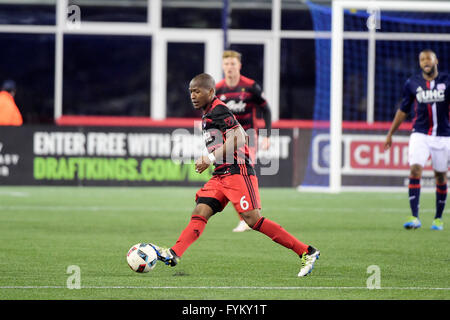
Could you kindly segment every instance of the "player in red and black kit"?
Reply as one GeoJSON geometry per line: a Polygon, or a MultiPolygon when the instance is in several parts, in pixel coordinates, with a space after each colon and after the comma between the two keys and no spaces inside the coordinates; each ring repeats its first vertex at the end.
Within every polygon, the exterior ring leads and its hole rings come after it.
{"type": "MultiPolygon", "coordinates": [[[[216,95],[221,101],[225,102],[227,106],[233,113],[238,121],[249,136],[249,145],[250,159],[254,165],[256,162],[256,156],[258,144],[258,130],[256,121],[258,112],[260,110],[265,123],[265,127],[267,134],[263,137],[261,147],[265,150],[269,147],[270,143],[271,123],[271,112],[267,102],[263,96],[262,88],[253,80],[242,75],[240,72],[242,66],[240,53],[233,50],[225,50],[222,56],[222,67],[225,78],[216,84],[216,95]]],[[[240,221],[237,227],[233,229],[233,232],[241,232],[251,230],[239,214],[240,221]]]]}
{"type": "Polygon", "coordinates": [[[215,169],[212,177],[196,194],[196,206],[192,214],[190,222],[182,232],[175,244],[170,248],[162,248],[152,244],[158,255],[158,259],[168,265],[173,266],[177,265],[182,255],[201,235],[208,221],[214,214],[223,210],[229,201],[233,203],[235,209],[239,212],[250,227],[268,236],[274,241],[298,254],[301,259],[301,267],[298,276],[302,277],[310,273],[320,253],[317,249],[301,242],[276,223],[262,216],[260,212],[261,206],[257,179],[249,155],[245,132],[231,111],[215,95],[215,81],[210,75],[203,73],[195,77],[191,80],[189,88],[194,108],[203,110],[202,124],[204,138],[209,154],[201,157],[195,161],[196,172],[201,173],[214,163],[215,169]]]}

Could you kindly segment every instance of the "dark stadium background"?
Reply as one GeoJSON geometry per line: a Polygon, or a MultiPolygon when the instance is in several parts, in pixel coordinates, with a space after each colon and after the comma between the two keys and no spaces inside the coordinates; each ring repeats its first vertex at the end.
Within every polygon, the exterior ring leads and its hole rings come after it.
{"type": "MultiPolygon", "coordinates": [[[[151,48],[151,37],[141,36],[66,35],[64,39],[63,115],[76,115],[149,116],[151,68],[150,62],[151,48]]],[[[53,123],[55,60],[55,36],[51,34],[0,33],[0,80],[12,78],[18,83],[16,101],[22,112],[25,124],[53,123]]],[[[282,39],[281,44],[280,105],[280,119],[311,119],[313,114],[315,83],[314,60],[315,62],[314,39],[282,39]],[[296,101],[303,101],[300,108],[296,101]]],[[[170,97],[167,102],[167,117],[198,117],[191,110],[185,86],[191,75],[202,71],[203,59],[203,44],[183,44],[170,44],[168,51],[168,83],[172,83],[170,97]],[[194,57],[189,64],[182,64],[185,57],[194,57]]],[[[162,23],[163,28],[221,28],[222,1],[181,1],[163,0],[162,23]]],[[[68,1],[82,7],[82,20],[110,22],[145,22],[147,13],[146,0],[124,1],[68,1]]],[[[23,25],[55,25],[56,9],[52,1],[34,1],[48,4],[16,4],[12,1],[0,1],[0,24],[23,25]]],[[[231,29],[269,30],[271,26],[271,1],[239,1],[240,9],[232,0],[231,29]]],[[[299,1],[283,1],[282,20],[282,30],[313,30],[311,16],[307,5],[299,1]]],[[[263,79],[263,49],[261,45],[250,45],[238,44],[231,47],[243,53],[243,73],[261,83],[263,79]]],[[[331,1],[315,1],[326,4],[331,1]]]]}

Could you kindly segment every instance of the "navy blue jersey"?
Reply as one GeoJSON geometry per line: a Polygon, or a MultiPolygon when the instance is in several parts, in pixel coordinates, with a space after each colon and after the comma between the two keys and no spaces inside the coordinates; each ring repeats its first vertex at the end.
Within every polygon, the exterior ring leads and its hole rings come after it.
{"type": "Polygon", "coordinates": [[[437,77],[432,81],[428,81],[423,78],[422,74],[418,74],[409,78],[405,84],[403,92],[403,98],[400,109],[404,112],[408,114],[412,112],[413,132],[423,133],[428,135],[443,136],[450,136],[449,112],[450,96],[450,79],[448,74],[444,73],[439,73],[437,77]]]}

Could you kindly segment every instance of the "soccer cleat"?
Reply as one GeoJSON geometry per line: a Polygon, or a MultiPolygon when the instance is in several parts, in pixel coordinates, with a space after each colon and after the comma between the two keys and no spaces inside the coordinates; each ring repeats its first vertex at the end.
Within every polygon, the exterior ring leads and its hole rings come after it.
{"type": "Polygon", "coordinates": [[[159,260],[172,267],[176,266],[178,263],[180,259],[171,248],[163,248],[151,243],[150,244],[155,250],[157,254],[159,260]]]}
{"type": "Polygon", "coordinates": [[[443,230],[443,221],[439,218],[437,218],[433,220],[431,227],[432,230],[443,230]]]}
{"type": "Polygon", "coordinates": [[[308,250],[308,251],[304,253],[300,256],[301,260],[301,268],[298,274],[298,277],[301,277],[306,276],[312,272],[313,268],[316,260],[319,259],[320,253],[320,251],[315,248],[309,245],[308,250]]]}
{"type": "Polygon", "coordinates": [[[237,227],[233,229],[233,232],[242,232],[251,230],[251,229],[244,220],[240,220],[240,221],[237,227]]]}
{"type": "Polygon", "coordinates": [[[417,229],[421,227],[421,223],[419,219],[417,217],[411,216],[407,222],[403,225],[405,229],[417,229]]]}

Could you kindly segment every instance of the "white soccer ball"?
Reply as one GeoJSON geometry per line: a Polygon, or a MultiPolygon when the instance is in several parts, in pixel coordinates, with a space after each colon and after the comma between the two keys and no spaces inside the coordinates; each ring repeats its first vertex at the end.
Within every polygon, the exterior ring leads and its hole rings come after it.
{"type": "Polygon", "coordinates": [[[130,248],[127,254],[127,262],[130,268],[134,271],[140,273],[144,273],[148,272],[153,269],[156,265],[157,261],[157,254],[154,248],[150,245],[146,243],[138,243],[130,248]]]}

